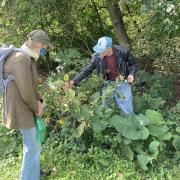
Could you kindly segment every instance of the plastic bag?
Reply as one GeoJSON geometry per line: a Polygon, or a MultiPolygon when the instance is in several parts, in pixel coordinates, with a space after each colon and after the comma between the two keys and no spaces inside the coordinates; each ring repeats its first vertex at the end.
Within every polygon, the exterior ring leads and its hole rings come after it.
{"type": "Polygon", "coordinates": [[[46,126],[44,120],[40,117],[35,117],[35,124],[37,132],[36,138],[38,143],[42,144],[45,143],[46,135],[46,126]]]}

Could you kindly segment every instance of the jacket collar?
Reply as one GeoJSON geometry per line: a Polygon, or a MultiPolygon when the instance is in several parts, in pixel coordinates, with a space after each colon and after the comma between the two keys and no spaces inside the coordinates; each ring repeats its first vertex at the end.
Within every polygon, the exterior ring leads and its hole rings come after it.
{"type": "Polygon", "coordinates": [[[113,53],[117,59],[119,56],[119,55],[118,51],[114,45],[112,46],[113,52],[113,53]]]}

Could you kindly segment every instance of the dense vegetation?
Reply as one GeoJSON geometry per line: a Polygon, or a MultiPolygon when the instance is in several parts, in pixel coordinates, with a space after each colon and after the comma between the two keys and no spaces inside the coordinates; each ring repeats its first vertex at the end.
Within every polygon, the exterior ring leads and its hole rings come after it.
{"type": "MultiPolygon", "coordinates": [[[[40,89],[44,99],[44,119],[47,124],[48,133],[46,142],[43,146],[41,158],[42,169],[46,172],[41,179],[114,179],[165,179],[174,180],[179,179],[180,139],[180,130],[179,126],[180,116],[180,103],[173,93],[174,89],[173,83],[177,80],[180,66],[180,40],[179,35],[180,25],[180,0],[132,0],[110,1],[89,0],[60,1],[56,0],[47,1],[41,0],[32,1],[20,0],[11,1],[3,0],[0,13],[0,42],[20,46],[28,32],[34,29],[41,28],[47,30],[56,46],[54,50],[49,52],[47,58],[38,61],[40,89]],[[133,99],[135,115],[124,119],[113,102],[108,108],[104,108],[102,104],[108,97],[101,98],[101,92],[102,86],[96,72],[78,86],[67,92],[64,88],[65,82],[72,78],[79,70],[89,62],[92,47],[102,35],[111,35],[115,43],[123,41],[116,31],[112,19],[109,14],[114,3],[118,3],[128,37],[139,68],[136,80],[133,84],[133,99]]],[[[0,180],[12,180],[19,179],[22,154],[21,134],[17,131],[9,131],[0,124],[0,180]]],[[[120,79],[107,89],[109,94],[114,93],[114,89],[119,81],[124,81],[120,79]]]]}

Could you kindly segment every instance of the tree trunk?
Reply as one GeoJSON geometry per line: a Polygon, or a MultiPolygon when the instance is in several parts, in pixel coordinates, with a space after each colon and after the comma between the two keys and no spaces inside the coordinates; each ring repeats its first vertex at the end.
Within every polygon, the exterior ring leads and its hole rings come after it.
{"type": "Polygon", "coordinates": [[[111,19],[112,22],[116,33],[116,35],[118,39],[119,43],[125,46],[130,48],[131,50],[131,45],[130,40],[127,34],[124,23],[122,17],[121,11],[119,6],[118,4],[118,0],[110,0],[112,1],[106,0],[107,6],[111,19]]]}

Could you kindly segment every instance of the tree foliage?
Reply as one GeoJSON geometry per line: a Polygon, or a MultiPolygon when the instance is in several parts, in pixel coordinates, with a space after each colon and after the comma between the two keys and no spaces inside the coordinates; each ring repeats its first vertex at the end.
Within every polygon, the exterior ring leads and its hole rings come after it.
{"type": "Polygon", "coordinates": [[[28,32],[34,29],[41,28],[46,30],[50,35],[57,48],[57,50],[72,47],[78,49],[88,56],[92,53],[92,46],[96,43],[98,38],[105,35],[113,36],[114,44],[125,37],[127,33],[127,38],[129,38],[136,56],[141,59],[149,60],[150,59],[154,61],[154,65],[158,70],[165,71],[173,71],[177,72],[179,68],[179,23],[180,11],[179,0],[134,0],[106,1],[94,0],[70,1],[64,0],[60,1],[56,0],[51,1],[47,0],[28,1],[24,0],[1,0],[0,34],[1,38],[0,42],[9,44],[12,43],[18,46],[20,46],[28,32]],[[122,18],[122,22],[117,26],[118,17],[114,16],[111,16],[113,11],[113,6],[115,11],[120,11],[119,18],[122,18]],[[124,35],[120,32],[124,25],[125,28],[124,35]]]}

